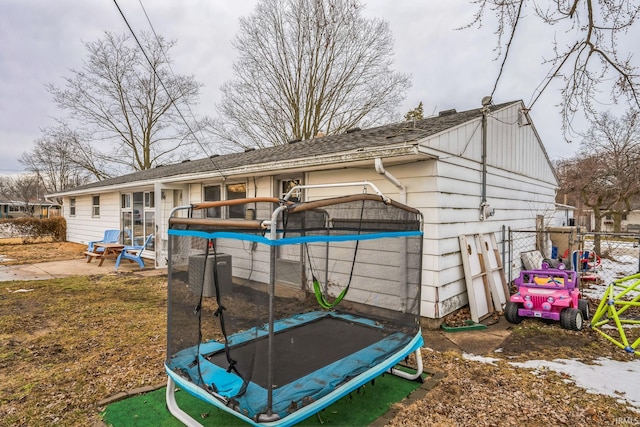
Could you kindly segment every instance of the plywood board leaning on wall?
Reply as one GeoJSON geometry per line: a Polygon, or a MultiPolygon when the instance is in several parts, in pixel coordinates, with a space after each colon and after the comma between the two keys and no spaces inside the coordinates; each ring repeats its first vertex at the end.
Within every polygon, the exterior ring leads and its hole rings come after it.
{"type": "Polygon", "coordinates": [[[502,312],[504,306],[509,298],[509,288],[504,274],[504,270],[494,233],[484,233],[486,234],[464,235],[459,236],[460,245],[471,316],[472,321],[479,322],[495,312],[502,312]]]}

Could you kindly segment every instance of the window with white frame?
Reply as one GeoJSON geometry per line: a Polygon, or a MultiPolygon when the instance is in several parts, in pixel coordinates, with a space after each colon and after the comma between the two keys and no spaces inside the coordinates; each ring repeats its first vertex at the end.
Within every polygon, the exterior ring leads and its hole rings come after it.
{"type": "Polygon", "coordinates": [[[100,197],[99,195],[95,195],[93,196],[92,197],[92,217],[99,217],[100,215],[100,197]]]}
{"type": "Polygon", "coordinates": [[[144,192],[144,204],[145,208],[154,208],[155,206],[155,193],[152,191],[148,192],[144,192]]]}
{"type": "Polygon", "coordinates": [[[71,197],[69,200],[69,215],[71,216],[75,216],[76,214],[76,199],[75,197],[71,197]]]}
{"type": "Polygon", "coordinates": [[[122,193],[121,196],[121,208],[124,209],[131,208],[131,200],[132,196],[131,193],[122,193]]]}

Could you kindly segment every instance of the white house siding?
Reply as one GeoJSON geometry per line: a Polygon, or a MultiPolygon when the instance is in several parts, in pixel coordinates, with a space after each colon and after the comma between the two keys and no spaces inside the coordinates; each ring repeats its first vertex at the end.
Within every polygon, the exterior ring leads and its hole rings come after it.
{"type": "Polygon", "coordinates": [[[461,159],[453,159],[438,161],[438,182],[442,191],[424,195],[425,202],[434,204],[419,208],[425,213],[425,242],[423,266],[423,295],[422,316],[440,318],[467,304],[466,287],[458,236],[494,232],[500,246],[502,239],[502,227],[523,228],[534,228],[536,215],[543,215],[553,212],[555,189],[554,185],[538,181],[490,167],[487,172],[487,201],[495,210],[495,214],[484,221],[480,221],[481,183],[480,165],[461,159]],[[435,237],[430,237],[429,229],[434,230],[435,237]]]}
{"type": "Polygon", "coordinates": [[[421,314],[426,317],[441,318],[468,303],[466,287],[458,236],[494,232],[500,246],[502,239],[502,227],[523,228],[534,228],[536,215],[553,216],[555,193],[557,184],[544,150],[532,125],[518,126],[519,105],[515,104],[505,109],[490,114],[487,121],[487,156],[486,201],[494,211],[494,215],[480,222],[480,204],[482,200],[482,120],[478,119],[421,142],[424,151],[438,156],[439,160],[433,164],[437,169],[428,174],[431,180],[422,174],[425,192],[408,204],[423,211],[425,222],[425,238],[422,280],[423,284],[421,314]]]}
{"type": "MultiPolygon", "coordinates": [[[[544,147],[540,144],[537,132],[532,124],[518,125],[518,120],[522,115],[519,110],[524,106],[518,102],[507,107],[489,114],[487,120],[487,162],[490,166],[523,175],[546,182],[555,183],[555,178],[549,164],[544,147]]],[[[482,159],[482,119],[478,118],[446,131],[441,134],[429,138],[420,144],[428,147],[436,152],[442,153],[443,157],[457,156],[480,163],[482,159]]]]}
{"type": "MultiPolygon", "coordinates": [[[[362,241],[357,254],[358,263],[350,283],[350,290],[346,298],[365,303],[399,309],[403,308],[407,295],[399,295],[397,283],[401,262],[405,255],[399,253],[399,248],[394,243],[402,244],[389,239],[384,241],[362,241]]],[[[373,184],[386,196],[398,201],[402,198],[399,189],[375,171],[372,160],[370,164],[358,168],[308,172],[305,184],[312,185],[367,181],[373,184]]],[[[333,244],[329,262],[331,269],[328,281],[338,283],[345,287],[348,282],[354,253],[352,241],[342,244],[333,244]]],[[[429,168],[424,166],[429,162],[421,162],[384,167],[408,187],[408,204],[413,206],[411,200],[414,196],[412,192],[421,192],[418,183],[422,181],[419,175],[429,168]]],[[[359,185],[352,187],[331,187],[307,189],[306,200],[313,200],[330,197],[337,197],[348,194],[361,193],[365,187],[367,192],[372,193],[372,188],[359,185]]],[[[310,244],[310,251],[313,259],[320,249],[310,244]]],[[[306,277],[311,277],[309,270],[306,277]]]]}
{"type": "MultiPolygon", "coordinates": [[[[406,186],[406,204],[420,210],[425,218],[423,256],[423,270],[438,267],[434,261],[438,257],[438,252],[433,250],[433,243],[438,241],[438,227],[432,226],[432,218],[437,212],[435,208],[436,202],[432,200],[437,192],[435,173],[435,160],[427,160],[418,162],[390,166],[385,164],[386,171],[395,177],[406,186]]],[[[399,202],[402,197],[398,188],[374,170],[371,163],[371,168],[347,169],[335,171],[325,171],[309,173],[307,184],[328,184],[348,182],[369,181],[379,188],[382,193],[399,202]]],[[[351,297],[355,296],[365,298],[369,301],[382,301],[389,306],[399,304],[397,296],[384,295],[385,282],[378,279],[374,282],[365,280],[369,288],[373,282],[382,284],[379,294],[375,298],[362,288],[358,289],[358,280],[354,279],[354,291],[349,293],[351,297]]],[[[338,196],[350,193],[363,191],[359,188],[348,188],[332,187],[332,188],[313,189],[308,198],[313,199],[338,196]]],[[[373,277],[384,277],[385,273],[376,264],[380,257],[371,253],[371,261],[367,267],[373,277]]],[[[421,307],[425,307],[425,297],[433,294],[434,282],[423,282],[421,307]]],[[[390,163],[392,159],[382,159],[390,163]]],[[[380,248],[383,257],[384,248],[380,248]]],[[[392,256],[387,254],[387,260],[392,256]]]]}
{"type": "MultiPolygon", "coordinates": [[[[524,177],[489,165],[487,173],[487,201],[495,210],[495,215],[484,221],[480,221],[481,183],[481,165],[477,162],[459,157],[441,154],[442,160],[432,160],[385,167],[385,169],[404,184],[407,190],[407,204],[420,210],[424,217],[424,231],[422,293],[421,314],[426,317],[440,318],[468,304],[458,235],[494,232],[500,245],[502,239],[502,225],[514,228],[534,228],[536,216],[553,214],[555,183],[524,177]]],[[[308,184],[335,183],[366,180],[373,183],[386,195],[398,201],[400,196],[399,190],[391,183],[374,171],[365,168],[315,172],[308,174],[308,184]]],[[[310,199],[338,196],[354,189],[327,188],[310,191],[310,199]]]]}
{"type": "MultiPolygon", "coordinates": [[[[428,164],[433,160],[427,160],[412,163],[389,166],[385,163],[385,169],[404,184],[407,190],[407,201],[402,201],[400,191],[397,187],[384,177],[375,171],[372,160],[369,167],[365,167],[311,172],[307,174],[307,184],[311,185],[324,184],[336,184],[348,182],[357,182],[368,181],[377,187],[385,196],[413,207],[417,207],[414,201],[423,191],[422,187],[429,170],[428,164]]],[[[338,187],[320,188],[307,190],[307,200],[314,200],[329,197],[333,197],[362,192],[363,186],[354,187],[338,187]]],[[[366,190],[369,194],[374,192],[368,186],[366,190]]],[[[388,161],[393,159],[382,159],[388,161]]]]}
{"type": "Polygon", "coordinates": [[[65,197],[63,202],[64,216],[67,222],[67,240],[71,242],[85,244],[89,241],[99,240],[103,237],[105,229],[120,229],[120,207],[119,192],[100,193],[96,192],[95,194],[100,196],[100,217],[92,217],[92,199],[93,195],[84,195],[75,197],[76,201],[76,216],[69,216],[69,198],[65,197]]]}

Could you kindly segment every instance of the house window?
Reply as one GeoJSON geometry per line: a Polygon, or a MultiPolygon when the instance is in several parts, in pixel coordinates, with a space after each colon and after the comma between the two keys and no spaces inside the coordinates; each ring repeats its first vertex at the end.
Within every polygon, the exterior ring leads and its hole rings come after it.
{"type": "Polygon", "coordinates": [[[92,217],[99,217],[100,215],[100,196],[92,196],[92,217]]]}
{"type": "MultiPolygon", "coordinates": [[[[302,178],[293,178],[291,179],[284,179],[280,180],[280,198],[282,198],[292,189],[297,186],[302,184],[302,178]]],[[[293,193],[289,199],[290,201],[297,202],[301,201],[301,190],[299,189],[293,193]]]]}
{"type": "Polygon", "coordinates": [[[121,195],[121,208],[125,209],[131,207],[131,194],[129,193],[124,193],[122,194],[121,195]]]}
{"type": "Polygon", "coordinates": [[[153,191],[149,192],[145,192],[144,195],[144,202],[145,208],[154,208],[155,206],[155,195],[153,191]]]}
{"type": "MultiPolygon", "coordinates": [[[[276,177],[276,187],[274,193],[277,197],[281,199],[291,190],[296,186],[303,184],[302,176],[298,175],[289,175],[276,177]]],[[[276,247],[277,260],[287,263],[300,263],[301,259],[301,249],[294,247],[297,245],[286,245],[276,247]]],[[[301,190],[298,190],[291,194],[289,200],[293,202],[299,202],[302,198],[301,190]]]]}
{"type": "MultiPolygon", "coordinates": [[[[204,202],[221,201],[221,186],[205,186],[204,189],[204,202]]],[[[211,208],[207,208],[205,214],[206,217],[211,218],[221,218],[221,212],[220,207],[215,207],[211,208]]]]}
{"type": "MultiPolygon", "coordinates": [[[[206,202],[212,202],[224,200],[234,200],[244,198],[246,197],[246,183],[236,183],[234,184],[228,184],[224,187],[216,185],[212,186],[205,186],[203,189],[204,194],[202,199],[206,202]],[[223,196],[223,189],[225,193],[223,196]]],[[[245,209],[244,205],[233,205],[224,208],[218,207],[207,208],[205,214],[206,217],[211,218],[245,218],[245,209]]]]}
{"type": "MultiPolygon", "coordinates": [[[[246,184],[242,183],[236,184],[228,184],[226,187],[226,192],[227,200],[234,200],[244,198],[246,198],[246,184]]],[[[245,218],[245,204],[239,205],[233,205],[229,206],[229,218],[245,218]]]]}
{"type": "Polygon", "coordinates": [[[69,205],[70,213],[69,211],[70,216],[75,216],[76,214],[76,199],[75,197],[71,197],[69,200],[69,205]]]}

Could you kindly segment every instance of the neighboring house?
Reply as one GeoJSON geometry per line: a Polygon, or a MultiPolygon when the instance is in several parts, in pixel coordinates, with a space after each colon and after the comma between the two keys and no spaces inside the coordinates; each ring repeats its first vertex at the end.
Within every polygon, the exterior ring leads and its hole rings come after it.
{"type": "Polygon", "coordinates": [[[46,218],[59,215],[60,211],[60,207],[58,204],[44,200],[32,201],[29,204],[29,208],[30,212],[27,212],[27,208],[23,202],[4,199],[0,199],[0,218],[16,218],[28,216],[39,218],[46,218]]]}
{"type": "MultiPolygon", "coordinates": [[[[267,148],[167,165],[75,188],[51,195],[63,198],[64,216],[67,220],[68,240],[83,243],[100,238],[106,228],[132,229],[136,238],[155,232],[154,244],[148,254],[155,257],[155,266],[165,266],[167,258],[167,217],[173,207],[199,202],[258,196],[282,196],[294,183],[321,184],[369,180],[389,197],[420,210],[424,216],[423,285],[421,311],[423,317],[438,319],[468,303],[458,235],[495,232],[499,243],[503,238],[502,227],[535,229],[536,217],[551,220],[558,183],[542,143],[522,102],[516,101],[462,112],[450,110],[422,120],[397,123],[369,129],[353,129],[344,133],[267,148]]],[[[332,187],[328,189],[308,189],[303,196],[307,200],[363,191],[359,188],[332,187]]],[[[207,216],[244,219],[253,213],[231,209],[227,211],[208,209],[207,216]]],[[[242,273],[234,268],[234,276],[242,273]]]]}
{"type": "Polygon", "coordinates": [[[555,203],[555,210],[551,224],[548,225],[553,226],[572,226],[576,225],[574,215],[576,208],[572,206],[558,203],[555,203]]]}
{"type": "MultiPolygon", "coordinates": [[[[620,232],[636,233],[640,233],[640,210],[633,210],[621,217],[621,227],[620,232]]],[[[612,215],[605,215],[601,220],[601,231],[606,232],[615,232],[614,219],[612,215]]],[[[588,211],[591,217],[591,224],[595,226],[595,218],[592,211],[588,211]]]]}

